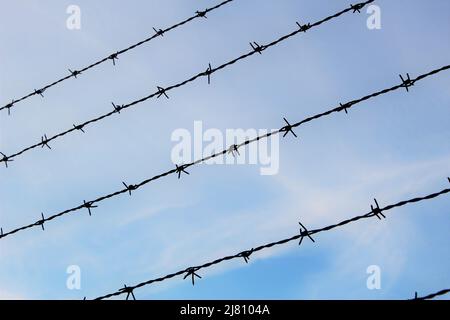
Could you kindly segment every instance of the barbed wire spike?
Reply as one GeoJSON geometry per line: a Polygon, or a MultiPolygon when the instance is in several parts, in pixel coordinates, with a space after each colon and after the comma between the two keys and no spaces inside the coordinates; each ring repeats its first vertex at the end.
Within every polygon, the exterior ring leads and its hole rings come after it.
{"type": "Polygon", "coordinates": [[[376,199],[374,197],[374,201],[376,205],[375,209],[372,204],[371,207],[371,213],[376,216],[379,220],[382,220],[382,218],[386,218],[379,206],[379,205],[376,199]]]}
{"type": "Polygon", "coordinates": [[[74,129],[82,131],[84,134],[85,132],[83,129],[83,125],[77,125],[73,124],[74,129]]]}
{"type": "Polygon", "coordinates": [[[130,196],[131,196],[131,192],[137,189],[139,187],[136,185],[128,185],[124,182],[121,183],[126,187],[126,188],[128,191],[130,196]]]}
{"type": "Polygon", "coordinates": [[[169,97],[166,92],[166,89],[163,88],[159,86],[157,86],[158,92],[157,98],[160,98],[163,94],[168,100],[169,98],[169,97]]]}
{"type": "Polygon", "coordinates": [[[341,110],[345,111],[346,114],[348,114],[348,112],[347,108],[348,108],[352,105],[349,103],[344,103],[346,104],[339,103],[340,105],[340,111],[343,111],[341,110]]]}
{"type": "Polygon", "coordinates": [[[311,28],[311,27],[310,23],[309,23],[302,25],[298,22],[296,22],[297,26],[298,26],[300,31],[302,32],[306,32],[307,30],[311,28]]]}
{"type": "Polygon", "coordinates": [[[252,47],[254,51],[260,53],[258,54],[262,54],[262,52],[265,48],[264,46],[260,46],[257,42],[250,42],[250,46],[252,47]]]}
{"type": "Polygon", "coordinates": [[[409,73],[407,73],[407,77],[405,80],[401,74],[398,76],[401,78],[402,82],[402,86],[405,88],[408,93],[409,91],[409,89],[408,88],[414,85],[414,81],[411,80],[410,77],[409,73]]]}
{"type": "Polygon", "coordinates": [[[7,169],[8,167],[8,162],[12,162],[15,160],[13,159],[8,159],[10,158],[3,153],[1,151],[0,153],[2,156],[1,160],[0,161],[0,162],[4,162],[6,167],[7,169]]]}
{"type": "Polygon", "coordinates": [[[361,11],[360,11],[365,5],[365,3],[360,3],[353,5],[352,3],[351,5],[351,9],[353,9],[353,13],[357,13],[355,12],[361,13],[361,11]]]}
{"type": "Polygon", "coordinates": [[[45,231],[44,225],[45,221],[45,218],[43,213],[41,211],[41,215],[42,219],[36,222],[36,225],[40,225],[43,231],[45,231]]]}
{"type": "Polygon", "coordinates": [[[12,115],[11,114],[10,110],[13,106],[15,102],[13,99],[11,102],[4,107],[5,108],[8,110],[8,116],[12,115]]]}
{"type": "Polygon", "coordinates": [[[119,59],[118,56],[118,52],[117,52],[113,54],[112,54],[107,58],[110,59],[111,59],[113,63],[113,66],[115,66],[116,62],[114,61],[119,59]]]}
{"type": "Polygon", "coordinates": [[[4,229],[0,228],[0,237],[3,237],[3,230],[4,229]]]}
{"type": "Polygon", "coordinates": [[[230,146],[228,150],[227,149],[228,154],[232,154],[233,157],[236,157],[236,154],[240,156],[240,154],[238,148],[239,148],[238,145],[234,144],[230,146]]]}
{"type": "Polygon", "coordinates": [[[81,74],[81,72],[76,70],[72,71],[73,70],[69,69],[68,70],[74,78],[78,78],[76,77],[81,74]]]}
{"type": "Polygon", "coordinates": [[[244,259],[245,263],[248,263],[250,259],[251,254],[254,252],[254,248],[253,248],[250,250],[244,251],[240,253],[240,256],[244,259]]]}
{"type": "Polygon", "coordinates": [[[43,98],[44,97],[43,92],[44,94],[45,89],[34,89],[34,93],[39,95],[43,98]]]}
{"type": "Polygon", "coordinates": [[[91,216],[91,209],[96,208],[99,206],[94,206],[92,202],[90,201],[86,202],[85,200],[82,201],[84,202],[83,207],[84,207],[88,209],[89,216],[91,216]]]}
{"type": "Polygon", "coordinates": [[[158,29],[157,31],[157,29],[153,27],[153,29],[155,32],[157,36],[159,36],[163,37],[164,35],[164,31],[162,29],[158,29]]]}
{"type": "Polygon", "coordinates": [[[198,10],[194,13],[196,13],[198,17],[202,17],[207,18],[206,14],[207,12],[207,10],[201,11],[198,10]]]}
{"type": "Polygon", "coordinates": [[[181,173],[184,173],[188,175],[191,174],[184,169],[186,169],[186,165],[182,165],[180,166],[176,165],[176,171],[178,174],[178,179],[180,179],[181,175],[181,173]]]}
{"type": "Polygon", "coordinates": [[[126,300],[129,300],[130,294],[134,301],[135,300],[136,300],[135,296],[133,290],[134,292],[134,288],[132,287],[128,287],[125,283],[124,288],[122,288],[119,290],[125,293],[127,293],[126,300]]]}
{"type": "Polygon", "coordinates": [[[43,148],[45,146],[49,149],[51,150],[51,148],[48,143],[49,141],[45,133],[44,136],[41,136],[41,148],[43,148]]]}
{"type": "Polygon", "coordinates": [[[195,272],[199,269],[198,268],[192,267],[191,267],[186,270],[186,275],[182,278],[185,279],[189,276],[191,276],[192,284],[194,287],[195,283],[195,277],[196,277],[200,279],[203,278],[195,272]]]}
{"type": "Polygon", "coordinates": [[[123,108],[123,105],[117,105],[113,102],[111,102],[115,111],[115,112],[120,114],[120,112],[123,108]]]}
{"type": "Polygon", "coordinates": [[[293,136],[297,138],[297,136],[293,130],[293,126],[290,124],[286,118],[283,118],[287,125],[281,128],[280,131],[281,132],[286,132],[283,135],[284,138],[289,132],[291,132],[293,136]]]}
{"type": "Polygon", "coordinates": [[[300,234],[299,247],[302,243],[303,239],[305,236],[309,238],[312,242],[316,242],[315,241],[311,236],[309,232],[304,225],[300,222],[298,222],[300,226],[300,234]]]}
{"type": "Polygon", "coordinates": [[[212,83],[211,82],[210,80],[212,72],[212,68],[210,62],[209,65],[204,74],[208,77],[208,84],[212,83]]]}

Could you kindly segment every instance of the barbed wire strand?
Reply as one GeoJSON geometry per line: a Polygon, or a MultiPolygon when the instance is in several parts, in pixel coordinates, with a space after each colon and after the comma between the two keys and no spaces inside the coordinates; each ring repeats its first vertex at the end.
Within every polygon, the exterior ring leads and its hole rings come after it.
{"type": "Polygon", "coordinates": [[[422,80],[430,76],[446,70],[450,69],[450,65],[437,69],[433,70],[427,73],[420,75],[414,79],[404,80],[402,84],[378,91],[358,99],[352,100],[344,104],[340,103],[338,107],[329,110],[306,118],[298,122],[291,124],[284,118],[286,125],[278,129],[256,137],[252,139],[248,139],[241,143],[232,145],[221,151],[186,164],[175,165],[175,168],[146,179],[136,184],[129,185],[123,182],[125,188],[115,192],[102,196],[90,201],[83,201],[83,203],[77,206],[60,212],[51,216],[39,220],[33,223],[15,229],[8,232],[1,232],[0,239],[1,239],[21,231],[34,227],[43,227],[44,223],[60,217],[67,214],[83,209],[88,209],[89,215],[91,215],[91,209],[97,207],[93,205],[125,193],[130,194],[141,187],[169,175],[177,174],[179,180],[182,174],[190,174],[185,170],[190,167],[212,159],[219,156],[225,156],[228,154],[235,156],[240,148],[263,139],[267,139],[270,136],[283,133],[284,138],[289,132],[295,136],[293,129],[311,121],[339,112],[344,111],[348,114],[348,110],[362,102],[396,90],[402,88],[407,89],[418,81],[422,80]]]}
{"type": "Polygon", "coordinates": [[[340,16],[350,11],[357,12],[366,5],[374,1],[375,0],[371,0],[351,6],[350,7],[314,23],[310,23],[303,25],[298,24],[300,28],[271,42],[266,45],[260,45],[255,42],[251,43],[252,51],[242,55],[217,67],[212,68],[210,63],[206,70],[195,75],[188,79],[165,88],[157,86],[157,91],[145,97],[139,99],[127,104],[121,105],[113,103],[113,110],[96,118],[91,119],[80,124],[76,125],[67,130],[57,134],[49,138],[45,137],[41,137],[40,142],[27,147],[11,155],[7,156],[2,153],[3,157],[0,161],[6,163],[21,155],[26,152],[36,148],[46,146],[50,148],[49,143],[68,134],[76,131],[80,131],[84,132],[84,128],[89,125],[98,122],[115,114],[120,114],[121,111],[137,105],[156,96],[158,98],[164,96],[169,99],[168,91],[184,86],[202,77],[208,77],[208,81],[210,84],[210,78],[212,74],[229,66],[233,65],[239,61],[247,58],[257,53],[261,53],[268,48],[272,47],[300,33],[305,32],[310,29],[340,16]]]}
{"type": "Polygon", "coordinates": [[[43,98],[43,94],[48,89],[57,85],[73,77],[76,78],[81,74],[99,65],[111,60],[114,65],[121,55],[142,45],[156,38],[164,36],[168,32],[178,28],[198,18],[206,18],[206,14],[218,9],[223,6],[236,0],[226,0],[210,8],[208,8],[202,11],[197,10],[194,15],[184,20],[164,29],[160,29],[152,28],[155,32],[153,35],[130,46],[124,49],[122,49],[87,66],[79,70],[68,70],[70,74],[59,79],[51,83],[46,85],[40,89],[34,89],[34,91],[18,99],[13,99],[11,102],[0,108],[0,111],[6,109],[10,115],[10,110],[20,102],[30,98],[31,96],[39,95],[43,98]]]}
{"type": "Polygon", "coordinates": [[[445,295],[449,293],[450,293],[450,289],[444,289],[437,292],[429,294],[425,296],[419,297],[416,291],[414,299],[410,299],[413,300],[428,300],[433,299],[436,297],[445,295]]]}
{"type": "MultiPolygon", "coordinates": [[[[299,245],[301,245],[303,240],[307,238],[314,242],[313,235],[332,230],[360,220],[375,217],[379,219],[384,219],[387,211],[410,204],[432,199],[450,192],[450,187],[435,193],[432,193],[425,196],[405,200],[380,208],[377,201],[375,199],[376,207],[372,205],[370,212],[347,219],[340,222],[317,229],[308,230],[300,221],[300,232],[290,237],[258,246],[238,253],[233,255],[225,256],[198,266],[190,267],[184,269],[167,275],[142,282],[132,286],[128,286],[112,293],[97,298],[94,300],[100,300],[109,298],[132,292],[136,289],[158,282],[162,282],[175,277],[184,276],[184,279],[191,277],[192,284],[195,285],[195,278],[202,278],[197,272],[201,270],[214,266],[226,261],[242,258],[247,264],[250,257],[253,253],[299,240],[299,245]]],[[[433,297],[431,295],[424,298],[433,297]]]]}

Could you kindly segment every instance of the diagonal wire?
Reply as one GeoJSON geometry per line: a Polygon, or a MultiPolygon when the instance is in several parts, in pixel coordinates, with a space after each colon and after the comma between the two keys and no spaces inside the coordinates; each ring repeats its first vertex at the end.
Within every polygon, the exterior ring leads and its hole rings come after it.
{"type": "MultiPolygon", "coordinates": [[[[116,105],[113,103],[114,109],[107,113],[87,121],[57,134],[45,140],[47,147],[49,142],[60,138],[70,133],[83,129],[89,125],[96,123],[121,112],[122,111],[137,105],[145,101],[155,97],[159,98],[164,96],[169,99],[168,91],[184,86],[202,77],[208,77],[208,81],[210,81],[210,77],[213,73],[226,68],[257,53],[261,53],[265,50],[278,44],[300,33],[306,32],[306,30],[316,27],[326,22],[336,18],[348,12],[356,12],[356,9],[360,9],[369,3],[373,2],[375,0],[370,0],[356,5],[352,5],[348,8],[325,18],[314,23],[302,25],[294,31],[279,38],[265,45],[259,45],[256,43],[251,44],[253,50],[225,63],[213,69],[210,64],[206,71],[203,71],[183,81],[165,88],[157,87],[157,91],[144,97],[124,105],[116,105]]],[[[25,148],[15,153],[8,156],[4,156],[3,161],[8,159],[11,160],[30,150],[43,146],[42,138],[41,141],[25,148]]]]}
{"type": "Polygon", "coordinates": [[[419,297],[417,295],[417,291],[415,294],[415,298],[411,300],[429,300],[439,296],[442,296],[447,294],[450,293],[450,289],[444,289],[437,292],[429,294],[425,296],[419,297]]]}
{"type": "MultiPolygon", "coordinates": [[[[93,205],[125,193],[129,193],[143,186],[169,175],[177,174],[179,179],[182,174],[189,174],[186,169],[219,156],[224,156],[232,151],[237,151],[239,148],[258,141],[262,139],[266,139],[273,135],[284,133],[284,135],[291,132],[295,134],[292,129],[300,126],[304,124],[335,113],[343,111],[348,112],[348,110],[360,103],[378,96],[386,94],[407,86],[412,86],[418,81],[422,80],[430,76],[446,70],[450,69],[450,65],[438,68],[427,73],[420,75],[414,79],[409,79],[409,83],[402,82],[402,84],[378,91],[355,100],[352,100],[344,104],[340,103],[338,107],[329,110],[309,117],[295,123],[291,124],[285,120],[288,124],[277,130],[259,136],[255,138],[246,140],[238,145],[233,145],[228,148],[216,153],[183,165],[177,165],[172,169],[154,176],[132,185],[128,185],[123,182],[125,188],[115,192],[102,196],[90,201],[84,201],[84,203],[72,208],[60,212],[46,218],[43,218],[33,223],[0,234],[1,239],[21,231],[34,227],[42,227],[44,223],[84,208],[91,214],[91,208],[96,208],[93,205]]],[[[4,160],[6,165],[10,160],[4,160]]]]}
{"type": "Polygon", "coordinates": [[[8,110],[8,114],[10,114],[10,109],[20,102],[36,95],[39,95],[43,97],[43,93],[47,91],[48,89],[57,85],[73,77],[75,78],[79,75],[112,59],[112,61],[115,66],[115,61],[119,59],[119,56],[144,44],[158,37],[162,36],[166,33],[184,25],[198,18],[205,18],[207,13],[211,12],[235,0],[226,0],[210,8],[208,8],[203,11],[196,11],[195,15],[164,29],[158,29],[153,28],[155,32],[153,35],[128,47],[120,50],[89,65],[79,70],[75,70],[73,71],[69,69],[70,74],[42,87],[41,89],[35,90],[18,99],[14,99],[6,105],[0,108],[0,111],[6,109],[8,110]]]}
{"type": "MultiPolygon", "coordinates": [[[[330,225],[317,229],[301,231],[300,233],[287,238],[261,245],[250,250],[243,251],[236,254],[223,257],[196,267],[190,267],[167,275],[142,282],[127,288],[131,291],[158,282],[162,282],[172,278],[178,277],[184,275],[188,275],[198,271],[204,269],[217,265],[223,262],[247,256],[249,252],[252,253],[256,252],[295,241],[300,240],[305,236],[309,237],[316,234],[329,231],[363,219],[368,219],[376,216],[376,212],[372,209],[370,212],[347,219],[332,225],[330,225]]],[[[380,208],[380,211],[384,212],[413,203],[415,203],[435,198],[445,194],[450,193],[450,189],[444,189],[440,191],[423,196],[401,201],[394,204],[387,205],[383,208],[380,208]]],[[[124,294],[123,289],[114,292],[97,298],[94,300],[101,300],[124,294]]],[[[433,297],[433,295],[424,297],[426,298],[433,297]]]]}

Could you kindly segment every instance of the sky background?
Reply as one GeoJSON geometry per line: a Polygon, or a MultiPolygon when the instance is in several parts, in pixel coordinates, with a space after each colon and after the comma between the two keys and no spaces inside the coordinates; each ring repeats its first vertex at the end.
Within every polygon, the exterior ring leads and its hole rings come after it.
{"type": "MultiPolygon", "coordinates": [[[[133,284],[298,233],[298,220],[313,230],[368,211],[375,196],[381,206],[447,188],[450,171],[450,75],[448,71],[419,82],[408,94],[403,89],[365,102],[349,111],[315,121],[296,130],[298,140],[290,136],[280,141],[280,169],[277,175],[262,176],[257,165],[202,165],[191,168],[179,181],[175,174],[145,186],[130,197],[126,194],[101,203],[90,218],[85,209],[45,224],[45,233],[37,227],[0,240],[0,299],[72,299],[93,298],[133,284]],[[81,290],[69,290],[66,286],[68,265],[81,267],[81,290]]],[[[347,14],[213,75],[210,87],[205,78],[170,92],[170,99],[154,99],[79,132],[51,143],[52,150],[38,148],[15,159],[8,168],[0,168],[0,225],[5,231],[39,220],[41,211],[47,216],[122,188],[122,180],[132,184],[174,167],[171,161],[171,133],[180,127],[193,131],[194,121],[201,120],[205,128],[273,129],[283,126],[283,116],[294,122],[345,102],[399,83],[398,74],[410,73],[411,78],[449,63],[450,2],[445,0],[421,1],[381,1],[374,2],[381,7],[381,30],[369,30],[365,24],[369,14],[347,14]]],[[[370,219],[315,236],[316,243],[306,242],[300,248],[294,243],[254,254],[248,266],[240,259],[198,272],[203,278],[193,287],[189,281],[178,278],[134,291],[137,299],[405,299],[450,287],[449,215],[450,197],[445,196],[390,211],[386,220],[370,219]],[[381,270],[381,290],[368,290],[366,268],[377,264],[381,270]]],[[[349,1],[239,0],[120,57],[114,68],[110,62],[46,91],[45,98],[34,97],[17,105],[10,116],[0,112],[0,151],[9,154],[81,122],[111,110],[111,100],[121,105],[154,92],[157,85],[167,87],[206,69],[208,63],[216,66],[249,51],[249,42],[267,43],[296,29],[295,22],[313,22],[348,7],[349,1]]],[[[153,34],[152,27],[165,28],[219,1],[194,0],[110,1],[10,1],[0,0],[0,104],[4,104],[67,74],[67,69],[77,69],[153,34]],[[67,7],[73,3],[81,7],[81,30],[66,29],[67,7]]]]}

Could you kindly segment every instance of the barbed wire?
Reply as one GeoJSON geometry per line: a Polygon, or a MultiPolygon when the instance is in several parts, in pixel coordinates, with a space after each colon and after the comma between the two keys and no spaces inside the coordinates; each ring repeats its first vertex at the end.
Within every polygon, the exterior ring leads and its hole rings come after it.
{"type": "Polygon", "coordinates": [[[417,292],[415,292],[415,296],[413,300],[429,300],[439,296],[442,296],[447,294],[450,293],[450,289],[444,289],[437,292],[429,294],[425,296],[419,297],[417,292]]]}
{"type": "Polygon", "coordinates": [[[40,89],[36,89],[28,94],[18,99],[13,99],[11,102],[0,108],[0,111],[6,109],[9,116],[11,108],[12,108],[20,102],[36,95],[44,97],[43,93],[49,89],[71,78],[76,78],[81,74],[99,65],[111,60],[114,66],[119,57],[119,56],[144,44],[158,37],[163,37],[166,33],[184,25],[198,18],[207,18],[206,14],[211,12],[235,0],[226,0],[210,8],[208,8],[202,11],[197,10],[194,15],[169,27],[162,29],[153,28],[155,34],[147,38],[107,56],[89,65],[78,70],[74,70],[68,69],[70,74],[59,79],[51,83],[46,85],[40,89]]]}
{"type": "MultiPolygon", "coordinates": [[[[233,255],[225,256],[198,266],[192,266],[176,272],[168,274],[164,276],[145,281],[132,286],[126,286],[112,293],[101,296],[94,300],[102,300],[127,293],[127,301],[131,293],[135,300],[134,290],[158,282],[162,282],[177,277],[183,276],[183,279],[190,278],[194,286],[195,278],[202,279],[198,272],[203,269],[209,268],[220,263],[240,258],[244,259],[244,263],[248,263],[251,255],[255,253],[266,249],[285,244],[298,240],[300,246],[305,238],[315,242],[312,236],[320,233],[329,231],[363,219],[376,217],[380,220],[386,218],[387,211],[410,204],[432,199],[448,193],[450,193],[450,187],[435,193],[432,193],[425,196],[405,200],[379,208],[377,199],[374,199],[375,203],[375,207],[371,204],[371,211],[367,213],[350,218],[339,222],[335,224],[316,229],[308,229],[299,221],[299,233],[290,237],[258,246],[238,253],[233,255]]],[[[434,295],[430,295],[425,297],[426,299],[434,295]]]]}
{"type": "Polygon", "coordinates": [[[301,26],[297,21],[298,29],[279,38],[265,45],[260,45],[256,42],[250,43],[253,50],[219,66],[214,68],[209,64],[207,69],[183,81],[165,88],[157,85],[157,91],[147,96],[124,105],[119,105],[112,102],[113,110],[107,113],[77,125],[73,124],[71,128],[55,135],[49,138],[45,135],[41,137],[40,142],[36,143],[8,156],[2,153],[3,157],[0,162],[8,162],[30,150],[40,147],[46,147],[50,148],[49,143],[68,134],[76,131],[80,131],[84,132],[84,128],[89,125],[103,120],[116,114],[120,114],[121,111],[137,105],[154,97],[159,98],[163,96],[169,100],[168,91],[184,86],[202,77],[207,77],[210,84],[211,80],[211,75],[216,72],[234,64],[241,60],[245,59],[257,53],[262,54],[263,51],[280,43],[300,33],[306,32],[308,30],[340,16],[350,11],[357,12],[366,5],[373,2],[375,0],[371,0],[353,5],[348,8],[325,18],[314,23],[308,23],[301,26]]]}
{"type": "MultiPolygon", "coordinates": [[[[90,201],[83,200],[83,204],[77,206],[60,212],[49,217],[45,218],[43,214],[41,219],[33,223],[12,230],[8,232],[1,230],[0,239],[24,230],[34,227],[43,227],[44,223],[60,217],[67,214],[83,209],[87,209],[90,216],[92,208],[97,208],[93,205],[125,193],[130,194],[141,187],[164,177],[174,174],[180,179],[182,174],[189,174],[186,169],[219,156],[226,156],[227,153],[236,156],[240,148],[263,139],[267,139],[270,136],[283,133],[284,138],[289,132],[295,137],[297,137],[293,129],[311,121],[342,111],[348,112],[353,107],[362,102],[381,95],[403,88],[407,89],[415,84],[419,81],[443,71],[450,69],[450,65],[448,65],[421,75],[411,80],[408,73],[408,80],[403,79],[401,84],[372,93],[358,99],[352,100],[344,104],[340,103],[338,107],[329,110],[309,117],[295,123],[291,124],[287,119],[283,118],[286,124],[281,128],[256,137],[252,139],[247,139],[243,142],[239,144],[234,144],[221,151],[186,164],[176,164],[174,168],[144,180],[136,184],[128,184],[122,182],[125,188],[115,192],[102,196],[90,201]]],[[[3,159],[6,165],[11,160],[3,159]]]]}

